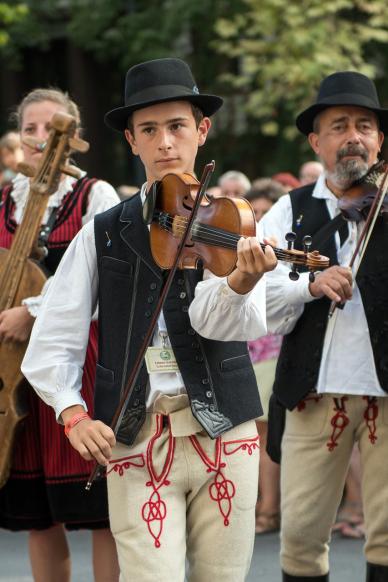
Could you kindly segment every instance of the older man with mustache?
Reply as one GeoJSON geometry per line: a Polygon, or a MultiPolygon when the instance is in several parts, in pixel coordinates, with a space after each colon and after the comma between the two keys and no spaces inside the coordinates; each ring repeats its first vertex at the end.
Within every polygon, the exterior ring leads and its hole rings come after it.
{"type": "Polygon", "coordinates": [[[353,445],[358,442],[363,468],[362,486],[367,538],[365,549],[368,582],[388,582],[388,505],[387,500],[388,464],[388,257],[388,221],[379,216],[358,272],[347,268],[363,225],[339,219],[339,201],[352,183],[363,177],[377,160],[388,125],[388,110],[381,108],[374,84],[366,76],[353,72],[339,72],[325,78],[321,84],[316,102],[297,117],[296,124],[322,162],[324,171],[315,184],[304,186],[281,198],[261,221],[264,236],[269,233],[281,240],[290,229],[296,232],[295,248],[302,248],[303,237],[308,234],[318,241],[321,252],[330,257],[332,266],[311,280],[308,273],[302,273],[297,282],[289,282],[287,266],[281,266],[267,278],[268,327],[274,333],[285,335],[277,369],[272,402],[272,420],[281,407],[286,408],[285,425],[281,446],[282,466],[281,486],[282,504],[282,533],[281,562],[284,582],[298,581],[325,582],[329,580],[328,552],[331,528],[340,502],[353,445]],[[331,301],[345,303],[344,308],[335,310],[333,318],[327,319],[331,301]]]}

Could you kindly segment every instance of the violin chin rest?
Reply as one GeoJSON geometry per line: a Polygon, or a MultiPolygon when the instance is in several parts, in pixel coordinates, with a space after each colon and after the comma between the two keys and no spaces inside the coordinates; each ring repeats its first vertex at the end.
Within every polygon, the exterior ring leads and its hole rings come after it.
{"type": "Polygon", "coordinates": [[[146,198],[143,207],[143,219],[145,224],[149,225],[153,222],[157,194],[160,183],[160,181],[155,181],[151,186],[150,191],[146,194],[146,198]]]}

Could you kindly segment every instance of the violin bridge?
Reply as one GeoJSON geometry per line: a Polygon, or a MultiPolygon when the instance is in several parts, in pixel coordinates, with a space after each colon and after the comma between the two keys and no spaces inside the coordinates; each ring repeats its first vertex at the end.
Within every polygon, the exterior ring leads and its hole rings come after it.
{"type": "Polygon", "coordinates": [[[172,228],[171,228],[173,236],[176,238],[182,238],[183,235],[185,231],[187,224],[187,218],[183,216],[177,215],[175,215],[172,222],[172,228]]]}

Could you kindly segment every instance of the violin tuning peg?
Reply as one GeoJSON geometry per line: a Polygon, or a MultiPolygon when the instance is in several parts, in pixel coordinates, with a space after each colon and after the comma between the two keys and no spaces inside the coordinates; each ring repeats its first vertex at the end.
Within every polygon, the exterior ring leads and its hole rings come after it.
{"type": "Polygon", "coordinates": [[[289,274],[289,278],[293,281],[297,281],[299,278],[299,272],[297,271],[297,267],[296,265],[292,265],[292,268],[289,274]]]}
{"type": "Polygon", "coordinates": [[[305,253],[308,253],[312,245],[312,237],[309,235],[305,235],[303,238],[302,243],[303,241],[303,248],[305,253]]]}
{"type": "Polygon", "coordinates": [[[288,250],[292,250],[293,248],[294,243],[296,239],[296,233],[292,232],[288,232],[285,236],[285,238],[288,244],[288,250]]]}
{"type": "Polygon", "coordinates": [[[35,138],[28,136],[24,136],[22,140],[22,144],[26,145],[35,151],[39,151],[39,152],[43,151],[46,145],[46,142],[42,142],[39,140],[35,138]]]}
{"type": "Polygon", "coordinates": [[[30,178],[34,177],[36,172],[35,168],[29,164],[24,162],[19,162],[17,166],[17,171],[21,173],[30,178]]]}
{"type": "Polygon", "coordinates": [[[74,166],[70,165],[62,165],[64,166],[60,166],[60,168],[61,172],[65,174],[73,177],[77,179],[81,178],[81,170],[78,168],[74,166]]]}
{"type": "Polygon", "coordinates": [[[69,145],[71,149],[77,151],[81,153],[86,153],[89,149],[90,146],[88,142],[79,138],[70,138],[69,141],[69,145]]]}
{"type": "Polygon", "coordinates": [[[310,271],[309,276],[309,282],[312,283],[315,281],[315,273],[312,271],[310,271]]]}

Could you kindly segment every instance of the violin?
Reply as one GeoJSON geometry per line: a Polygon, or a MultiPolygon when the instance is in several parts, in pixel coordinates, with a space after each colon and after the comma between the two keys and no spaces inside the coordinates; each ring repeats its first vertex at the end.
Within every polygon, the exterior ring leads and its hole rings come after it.
{"type": "MultiPolygon", "coordinates": [[[[339,201],[339,207],[344,218],[350,221],[360,222],[366,219],[378,191],[381,181],[388,169],[388,165],[384,160],[380,160],[370,168],[366,175],[352,184],[339,201]]],[[[385,194],[379,212],[380,215],[388,211],[388,194],[385,194]]]]}
{"type": "MultiPolygon", "coordinates": [[[[256,222],[252,207],[248,201],[242,198],[211,198],[205,193],[200,204],[197,215],[179,261],[178,269],[195,268],[201,263],[218,277],[226,276],[234,270],[237,260],[237,242],[242,237],[256,237],[256,222]]],[[[162,180],[154,183],[147,196],[144,208],[144,221],[150,225],[150,241],[153,258],[161,269],[170,269],[191,212],[198,187],[198,181],[190,174],[171,174],[164,176],[162,180]]],[[[309,268],[312,279],[316,270],[321,270],[329,266],[329,259],[321,255],[318,250],[310,251],[312,240],[310,236],[303,237],[304,250],[293,250],[293,244],[296,237],[295,233],[287,233],[288,249],[272,247],[278,260],[291,263],[290,279],[295,280],[299,278],[298,267],[303,266],[309,268]]],[[[266,245],[260,242],[260,246],[264,249],[266,245]]]]}

